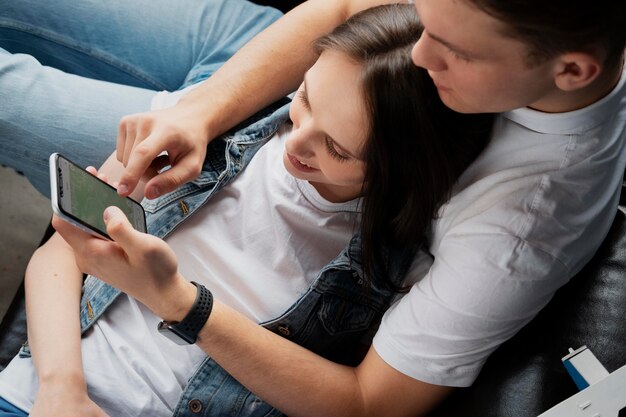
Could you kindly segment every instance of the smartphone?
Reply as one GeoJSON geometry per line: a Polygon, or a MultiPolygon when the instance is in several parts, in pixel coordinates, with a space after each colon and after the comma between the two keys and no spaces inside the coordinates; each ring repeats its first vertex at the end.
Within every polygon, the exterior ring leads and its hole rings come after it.
{"type": "Polygon", "coordinates": [[[124,212],[135,229],[142,232],[146,232],[145,212],[142,206],[131,198],[119,196],[116,189],[83,169],[58,153],[54,153],[49,157],[51,188],[51,198],[52,208],[55,214],[84,231],[101,238],[112,240],[106,232],[106,228],[103,218],[103,211],[110,206],[117,206],[124,212]]]}

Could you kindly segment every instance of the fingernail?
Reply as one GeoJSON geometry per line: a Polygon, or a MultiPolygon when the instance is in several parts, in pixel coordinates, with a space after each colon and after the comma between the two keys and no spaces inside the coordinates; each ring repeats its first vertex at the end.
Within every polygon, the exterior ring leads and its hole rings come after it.
{"type": "Polygon", "coordinates": [[[106,208],[103,214],[103,218],[105,222],[107,222],[112,218],[116,216],[121,212],[120,209],[114,206],[111,206],[106,208]]]}
{"type": "Polygon", "coordinates": [[[123,194],[127,193],[128,189],[128,186],[125,184],[119,184],[118,189],[118,194],[123,194]]]}
{"type": "Polygon", "coordinates": [[[160,188],[157,186],[151,186],[153,187],[149,187],[146,193],[146,197],[149,199],[153,199],[158,197],[160,194],[160,188]]]}

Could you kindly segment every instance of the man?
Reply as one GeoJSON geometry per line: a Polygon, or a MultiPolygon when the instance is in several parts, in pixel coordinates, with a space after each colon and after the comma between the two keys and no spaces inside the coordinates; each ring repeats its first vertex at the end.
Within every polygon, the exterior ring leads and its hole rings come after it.
{"type": "MultiPolygon", "coordinates": [[[[616,205],[625,162],[626,93],[622,74],[625,7],[607,1],[593,9],[600,15],[591,15],[585,3],[529,1],[517,10],[508,10],[507,2],[468,0],[417,0],[416,7],[426,30],[413,52],[414,62],[429,71],[446,105],[461,112],[504,112],[497,120],[491,145],[460,179],[458,189],[433,226],[429,248],[434,260],[417,260],[414,288],[388,311],[364,361],[356,369],[333,364],[265,330],[217,302],[196,343],[243,385],[288,415],[416,416],[427,412],[456,386],[470,385],[490,353],[537,314],[555,292],[592,256],[609,228],[616,205]],[[573,36],[582,32],[582,40],[547,42],[573,36]]],[[[121,124],[117,157],[128,166],[119,190],[128,194],[153,159],[166,149],[174,167],[148,182],[145,196],[154,197],[170,190],[198,173],[208,140],[266,104],[291,91],[315,57],[304,45],[357,11],[381,2],[310,0],[260,35],[213,76],[171,110],[126,117],[121,124]]],[[[133,263],[152,251],[116,212],[108,212],[109,233],[119,246],[102,246],[57,221],[55,225],[75,250],[85,268],[106,280],[112,264],[134,278],[113,282],[133,296],[138,287],[156,289],[140,300],[164,319],[180,321],[190,309],[196,293],[194,285],[172,276],[158,283],[147,279],[133,263]],[[92,260],[108,259],[104,265],[92,260]]]]}
{"type": "MultiPolygon", "coordinates": [[[[426,30],[412,52],[415,64],[427,68],[445,104],[459,112],[499,112],[491,145],[460,179],[458,190],[434,224],[429,249],[435,259],[423,278],[386,315],[368,355],[356,369],[339,368],[275,340],[266,347],[276,353],[275,358],[291,365],[280,370],[251,353],[264,350],[227,337],[231,334],[255,333],[255,329],[237,325],[226,318],[210,317],[200,345],[236,378],[240,368],[257,367],[258,379],[240,379],[251,390],[290,415],[422,415],[449,392],[452,386],[470,386],[488,355],[535,316],[557,290],[590,259],[607,232],[615,211],[625,163],[626,92],[623,77],[625,7],[609,1],[595,7],[592,14],[585,3],[528,1],[515,3],[493,0],[415,0],[415,5],[426,30]]],[[[117,157],[127,165],[122,182],[129,190],[159,151],[168,150],[175,166],[147,183],[146,196],[154,197],[196,174],[206,141],[227,127],[226,117],[240,118],[291,90],[313,57],[302,45],[359,9],[379,2],[321,1],[306,2],[252,41],[220,71],[170,112],[132,116],[123,119],[117,157]],[[192,124],[183,129],[180,118],[192,124]],[[286,63],[280,68],[268,61],[286,63]],[[166,131],[176,131],[168,139],[166,131]]]]}

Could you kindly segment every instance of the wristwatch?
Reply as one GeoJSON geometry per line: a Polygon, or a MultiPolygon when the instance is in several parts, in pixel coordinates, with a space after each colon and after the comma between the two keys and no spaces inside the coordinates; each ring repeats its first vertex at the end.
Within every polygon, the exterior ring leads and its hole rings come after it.
{"type": "Polygon", "coordinates": [[[191,283],[197,287],[197,292],[195,300],[190,310],[181,322],[172,322],[162,321],[158,324],[157,329],[160,333],[177,344],[182,345],[193,344],[197,341],[198,334],[208,319],[212,310],[213,300],[212,294],[207,288],[200,284],[192,281],[191,283]]]}

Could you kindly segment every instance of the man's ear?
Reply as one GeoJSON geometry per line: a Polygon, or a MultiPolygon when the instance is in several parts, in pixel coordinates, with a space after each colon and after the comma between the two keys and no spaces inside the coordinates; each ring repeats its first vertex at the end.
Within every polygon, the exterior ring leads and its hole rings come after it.
{"type": "Polygon", "coordinates": [[[603,64],[601,58],[594,53],[584,52],[563,53],[559,58],[555,76],[555,83],[558,88],[564,91],[574,91],[588,86],[599,76],[603,69],[603,64]]]}

